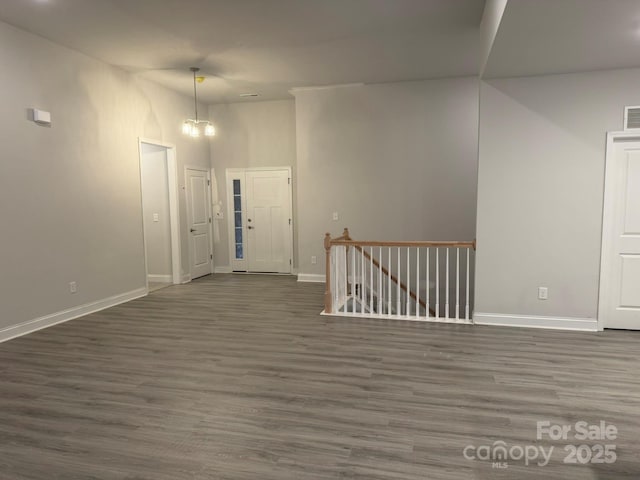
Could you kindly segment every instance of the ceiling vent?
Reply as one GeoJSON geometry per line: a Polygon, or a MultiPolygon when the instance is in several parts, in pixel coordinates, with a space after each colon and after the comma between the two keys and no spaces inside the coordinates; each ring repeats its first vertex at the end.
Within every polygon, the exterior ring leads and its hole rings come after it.
{"type": "Polygon", "coordinates": [[[640,130],[640,106],[626,106],[624,112],[624,130],[640,130]]]}

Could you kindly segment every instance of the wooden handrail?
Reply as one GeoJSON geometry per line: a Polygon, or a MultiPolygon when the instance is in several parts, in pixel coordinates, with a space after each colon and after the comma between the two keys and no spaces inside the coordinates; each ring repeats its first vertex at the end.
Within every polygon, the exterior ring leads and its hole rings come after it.
{"type": "Polygon", "coordinates": [[[383,247],[440,247],[463,248],[473,248],[475,251],[475,241],[357,241],[350,239],[335,238],[330,240],[330,245],[343,246],[360,246],[383,247]]]}

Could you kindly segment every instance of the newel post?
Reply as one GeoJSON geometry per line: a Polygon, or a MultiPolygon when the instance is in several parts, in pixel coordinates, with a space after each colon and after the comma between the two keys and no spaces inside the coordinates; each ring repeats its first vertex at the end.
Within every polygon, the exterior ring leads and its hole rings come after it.
{"type": "Polygon", "coordinates": [[[324,307],[325,313],[329,314],[332,313],[332,305],[331,282],[330,280],[331,276],[331,238],[330,233],[326,233],[324,240],[324,246],[326,254],[326,262],[325,267],[326,277],[325,284],[324,307]]]}

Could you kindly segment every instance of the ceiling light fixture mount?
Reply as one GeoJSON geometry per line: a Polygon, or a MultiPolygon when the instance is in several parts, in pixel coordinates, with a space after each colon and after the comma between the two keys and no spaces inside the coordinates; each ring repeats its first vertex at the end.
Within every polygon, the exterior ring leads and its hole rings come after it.
{"type": "Polygon", "coordinates": [[[194,108],[195,114],[193,119],[188,119],[183,123],[182,130],[183,134],[188,135],[195,138],[199,137],[203,132],[205,136],[215,136],[215,129],[209,120],[199,120],[198,114],[197,83],[201,83],[204,81],[204,77],[196,75],[201,70],[197,67],[191,67],[190,70],[193,74],[194,102],[194,108]]]}

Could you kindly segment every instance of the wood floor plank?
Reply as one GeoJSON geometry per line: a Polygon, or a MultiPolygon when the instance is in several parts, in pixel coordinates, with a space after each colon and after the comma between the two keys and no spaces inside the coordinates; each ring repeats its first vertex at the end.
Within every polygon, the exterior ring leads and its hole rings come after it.
{"type": "Polygon", "coordinates": [[[324,285],[298,283],[290,276],[219,275],[155,291],[147,297],[0,344],[0,479],[21,480],[79,479],[152,480],[418,480],[553,479],[608,480],[640,478],[640,333],[631,332],[586,333],[328,317],[321,316],[324,285]],[[596,425],[601,419],[618,427],[617,462],[605,465],[564,465],[563,442],[536,441],[536,422],[544,420],[566,425],[582,420],[596,425]],[[507,469],[495,469],[491,462],[465,459],[462,450],[468,445],[491,445],[498,440],[511,445],[555,446],[551,463],[543,468],[511,460],[507,469]]]}

